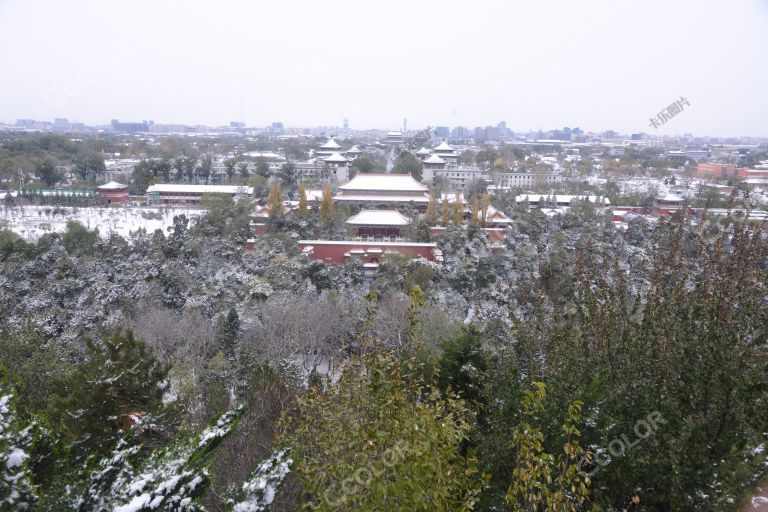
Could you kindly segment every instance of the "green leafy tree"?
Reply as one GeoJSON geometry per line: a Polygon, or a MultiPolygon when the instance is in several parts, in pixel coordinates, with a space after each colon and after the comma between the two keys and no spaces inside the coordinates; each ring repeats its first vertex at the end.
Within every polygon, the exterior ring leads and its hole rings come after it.
{"type": "Polygon", "coordinates": [[[53,187],[60,179],[60,177],[56,170],[56,167],[54,161],[50,159],[46,159],[38,165],[35,172],[36,176],[48,187],[53,187]]]}
{"type": "Polygon", "coordinates": [[[516,465],[512,474],[512,481],[507,491],[506,502],[513,512],[546,511],[575,511],[585,509],[589,502],[589,488],[591,481],[581,469],[581,464],[585,459],[588,463],[592,456],[582,448],[579,441],[580,433],[577,427],[582,415],[583,402],[575,401],[568,406],[568,415],[562,427],[564,442],[561,455],[556,456],[546,452],[544,442],[545,436],[540,427],[536,425],[544,408],[544,402],[546,395],[546,386],[540,382],[535,382],[530,390],[525,391],[521,407],[523,421],[513,432],[512,445],[516,453],[516,465]]]}
{"type": "Polygon", "coordinates": [[[408,152],[403,152],[395,161],[393,167],[392,172],[398,174],[409,174],[414,177],[417,181],[421,181],[422,177],[423,165],[421,161],[412,154],[408,152]]]}

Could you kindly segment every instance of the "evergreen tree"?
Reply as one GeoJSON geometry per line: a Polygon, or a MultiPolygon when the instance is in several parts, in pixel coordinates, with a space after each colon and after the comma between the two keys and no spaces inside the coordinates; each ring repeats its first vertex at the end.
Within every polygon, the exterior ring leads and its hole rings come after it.
{"type": "Polygon", "coordinates": [[[14,395],[6,381],[5,371],[0,366],[0,510],[7,511],[27,511],[33,508],[37,500],[36,492],[32,483],[32,475],[28,465],[33,437],[33,425],[23,425],[18,416],[14,401],[14,395]]]}
{"type": "Polygon", "coordinates": [[[222,348],[225,355],[229,361],[234,362],[235,358],[235,349],[240,333],[240,320],[237,312],[232,306],[227,314],[223,319],[220,325],[219,332],[219,337],[222,348]]]}
{"type": "Polygon", "coordinates": [[[61,428],[70,445],[73,460],[82,460],[92,454],[105,454],[112,448],[127,428],[146,415],[161,412],[162,397],[166,384],[167,367],[156,360],[141,341],[135,339],[131,331],[124,332],[118,331],[111,338],[100,341],[86,340],[87,350],[87,359],[57,396],[53,397],[49,412],[49,417],[54,426],[61,428]]]}

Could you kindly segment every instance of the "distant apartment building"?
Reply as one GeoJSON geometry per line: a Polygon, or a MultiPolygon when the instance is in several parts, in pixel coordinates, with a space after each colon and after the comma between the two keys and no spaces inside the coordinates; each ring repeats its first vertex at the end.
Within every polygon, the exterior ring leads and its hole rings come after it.
{"type": "Polygon", "coordinates": [[[612,146],[609,150],[610,157],[611,156],[623,156],[625,153],[625,147],[623,146],[612,146]]]}
{"type": "Polygon", "coordinates": [[[505,189],[514,188],[529,188],[548,183],[552,183],[558,181],[558,175],[551,173],[499,173],[495,175],[494,180],[499,188],[505,189]]]}
{"type": "Polygon", "coordinates": [[[487,173],[483,170],[475,167],[451,167],[440,169],[428,169],[425,162],[425,168],[423,172],[423,178],[425,182],[432,182],[435,177],[441,177],[450,181],[454,189],[462,190],[471,181],[483,179],[487,173]]]}

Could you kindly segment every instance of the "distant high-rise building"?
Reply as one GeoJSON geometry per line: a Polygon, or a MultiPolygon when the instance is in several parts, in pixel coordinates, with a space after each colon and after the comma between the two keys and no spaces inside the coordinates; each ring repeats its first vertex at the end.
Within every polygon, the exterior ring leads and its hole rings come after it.
{"type": "Polygon", "coordinates": [[[483,142],[485,139],[485,133],[483,128],[481,127],[475,127],[474,130],[474,138],[476,142],[483,142]]]}
{"type": "Polygon", "coordinates": [[[67,118],[55,118],[53,127],[55,131],[59,131],[62,132],[70,130],[71,126],[67,118]]]}
{"type": "Polygon", "coordinates": [[[349,120],[348,118],[344,118],[343,122],[343,126],[344,130],[348,130],[349,128],[349,120]]]}
{"type": "Polygon", "coordinates": [[[141,122],[121,122],[114,118],[111,122],[111,127],[113,131],[118,132],[133,134],[141,132],[149,132],[150,128],[153,123],[145,120],[141,122]]]}
{"type": "Polygon", "coordinates": [[[435,127],[435,131],[434,132],[436,137],[443,138],[448,138],[450,135],[450,130],[448,126],[437,126],[439,127],[435,127]]]}
{"type": "Polygon", "coordinates": [[[282,134],[284,130],[284,126],[282,122],[273,122],[270,128],[270,132],[276,134],[282,134]]]}
{"type": "Polygon", "coordinates": [[[500,139],[506,139],[508,136],[508,132],[507,128],[506,123],[505,121],[500,121],[497,126],[498,131],[500,139]]]}
{"type": "Polygon", "coordinates": [[[452,129],[451,133],[451,137],[454,138],[469,138],[471,135],[470,130],[466,128],[461,126],[457,126],[452,129]]]}
{"type": "Polygon", "coordinates": [[[402,132],[404,135],[407,131],[407,119],[403,119],[403,123],[402,132]]]}
{"type": "Polygon", "coordinates": [[[23,127],[30,127],[35,125],[36,121],[32,119],[17,119],[16,124],[16,126],[23,127]]]}

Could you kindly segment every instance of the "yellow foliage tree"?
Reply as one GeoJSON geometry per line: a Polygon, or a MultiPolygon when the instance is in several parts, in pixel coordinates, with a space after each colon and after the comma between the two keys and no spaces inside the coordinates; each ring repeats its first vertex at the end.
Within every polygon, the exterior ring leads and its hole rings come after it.
{"type": "Polygon", "coordinates": [[[307,211],[308,211],[308,207],[306,195],[306,190],[303,182],[301,182],[299,186],[299,191],[298,189],[299,196],[298,215],[302,218],[306,217],[307,211]]]}
{"type": "Polygon", "coordinates": [[[447,227],[450,222],[450,211],[449,204],[447,200],[443,200],[442,203],[441,224],[447,227]]]}
{"type": "Polygon", "coordinates": [[[456,198],[454,205],[454,218],[453,220],[454,224],[458,226],[463,224],[464,220],[464,205],[462,197],[458,192],[456,198]]]}
{"type": "Polygon", "coordinates": [[[426,211],[425,216],[427,222],[431,227],[437,223],[437,203],[436,199],[433,194],[430,198],[426,211]]]}
{"type": "Polygon", "coordinates": [[[320,214],[321,220],[325,221],[330,220],[333,215],[334,204],[333,201],[333,195],[331,185],[328,183],[324,183],[322,189],[322,198],[320,208],[320,214]]]}
{"type": "Polygon", "coordinates": [[[269,210],[270,217],[282,213],[283,197],[283,191],[280,183],[276,181],[272,185],[268,197],[268,201],[267,205],[269,210]]]}
{"type": "Polygon", "coordinates": [[[490,205],[490,197],[487,192],[482,195],[481,202],[481,218],[482,226],[485,227],[487,221],[487,217],[490,205]]]}
{"type": "Polygon", "coordinates": [[[472,200],[471,211],[471,224],[474,226],[478,225],[481,217],[480,206],[477,196],[475,195],[472,200]]]}

